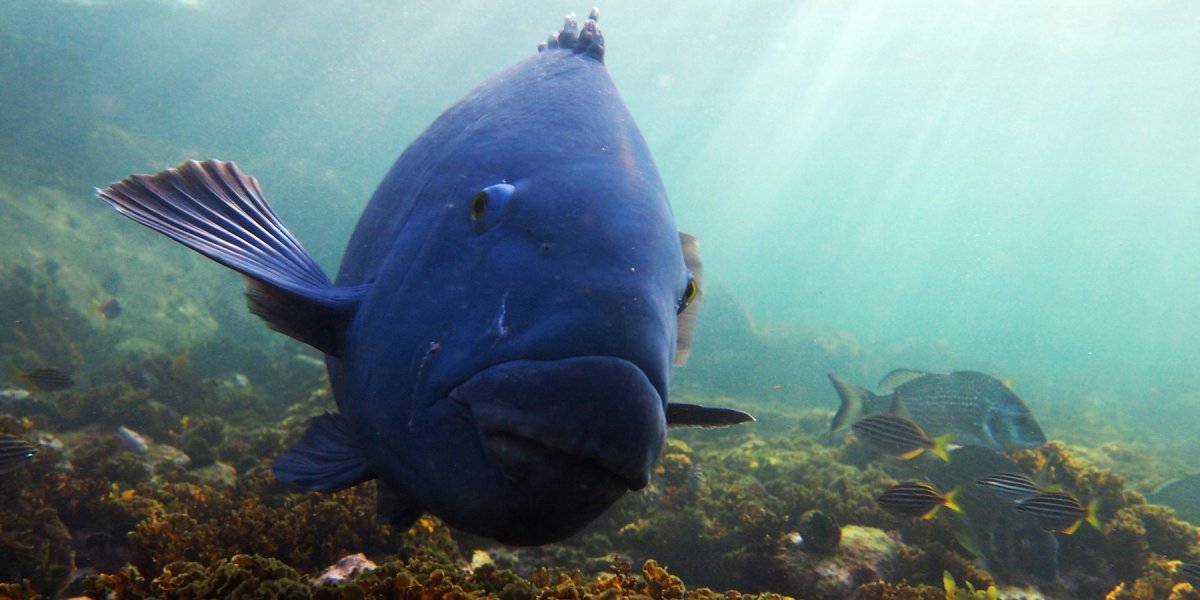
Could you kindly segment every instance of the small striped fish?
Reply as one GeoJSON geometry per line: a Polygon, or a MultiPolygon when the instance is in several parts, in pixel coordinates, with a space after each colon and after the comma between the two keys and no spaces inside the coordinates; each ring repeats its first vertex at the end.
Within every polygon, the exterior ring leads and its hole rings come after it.
{"type": "Polygon", "coordinates": [[[37,448],[21,439],[8,435],[0,435],[0,475],[13,471],[32,458],[37,452],[37,448]]]}
{"type": "Polygon", "coordinates": [[[1006,472],[992,474],[977,480],[976,484],[989,492],[1006,500],[1019,501],[1042,493],[1041,489],[1028,477],[1023,474],[1006,472]]]}
{"type": "Polygon", "coordinates": [[[953,440],[954,434],[948,434],[931,440],[921,427],[909,419],[890,413],[880,413],[868,416],[854,423],[851,428],[860,439],[869,446],[878,451],[898,459],[912,459],[928,449],[943,460],[949,462],[950,458],[946,446],[953,440]]]}
{"type": "Polygon", "coordinates": [[[25,380],[37,390],[50,392],[63,390],[73,386],[75,382],[67,373],[60,369],[53,367],[44,367],[25,372],[18,372],[18,376],[25,380]]]}
{"type": "Polygon", "coordinates": [[[1071,534],[1085,521],[1097,528],[1101,527],[1097,515],[1098,502],[1093,500],[1086,508],[1073,495],[1057,492],[1046,492],[1020,501],[1015,505],[1016,509],[1035,518],[1039,527],[1046,531],[1071,534]]]}
{"type": "Polygon", "coordinates": [[[962,511],[954,500],[959,492],[959,487],[943,496],[929,483],[921,481],[908,481],[896,485],[880,494],[876,499],[881,508],[895,514],[926,519],[932,518],[942,506],[958,511],[962,511]]]}

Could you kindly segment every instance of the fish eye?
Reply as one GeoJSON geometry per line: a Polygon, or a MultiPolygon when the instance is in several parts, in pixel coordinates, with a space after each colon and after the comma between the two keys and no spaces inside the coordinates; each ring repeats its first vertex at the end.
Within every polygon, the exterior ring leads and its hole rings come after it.
{"type": "Polygon", "coordinates": [[[482,234],[501,222],[505,213],[512,202],[516,187],[507,183],[499,183],[479,190],[472,197],[469,204],[469,214],[472,231],[476,234],[482,234]]]}
{"type": "Polygon", "coordinates": [[[689,278],[682,297],[677,304],[677,314],[683,312],[695,299],[699,292],[698,284],[696,282],[695,278],[689,274],[689,278]]]}
{"type": "Polygon", "coordinates": [[[470,208],[470,216],[472,221],[477,221],[485,215],[488,207],[489,198],[486,190],[481,190],[474,195],[471,201],[470,208]]]}

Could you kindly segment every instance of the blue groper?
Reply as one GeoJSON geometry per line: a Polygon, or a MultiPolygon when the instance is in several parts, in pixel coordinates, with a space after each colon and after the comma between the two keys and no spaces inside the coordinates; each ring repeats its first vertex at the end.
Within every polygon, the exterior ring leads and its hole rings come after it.
{"type": "Polygon", "coordinates": [[[647,147],[603,65],[604,44],[593,12],[580,31],[573,18],[537,54],[486,80],[447,110],[401,154],[367,205],[332,284],[272,212],[255,180],[225,161],[189,162],[152,176],[132,176],[98,193],[117,210],[246,275],[249,307],[276,329],[324,351],[339,412],[316,417],[301,439],[272,465],[277,477],[305,490],[332,491],[376,479],[381,520],[405,527],[427,510],[462,530],[518,545],[557,541],[579,530],[626,492],[646,486],[670,425],[723,426],[751,419],[737,410],[667,403],[671,366],[685,356],[698,305],[700,266],[693,238],[677,232],[668,199],[647,147]]]}

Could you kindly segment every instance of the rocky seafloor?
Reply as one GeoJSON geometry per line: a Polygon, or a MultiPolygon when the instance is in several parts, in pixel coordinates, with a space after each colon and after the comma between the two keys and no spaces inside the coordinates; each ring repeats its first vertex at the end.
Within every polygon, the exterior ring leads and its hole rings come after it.
{"type": "MultiPolygon", "coordinates": [[[[1134,454],[1053,443],[1009,455],[1025,470],[1045,474],[1045,483],[1101,502],[1101,526],[1059,536],[1059,577],[1049,582],[1005,574],[1000,580],[971,555],[949,518],[916,520],[889,515],[873,499],[899,476],[893,463],[870,456],[856,441],[832,439],[828,434],[829,409],[799,409],[777,399],[706,396],[704,376],[694,375],[678,387],[679,399],[738,406],[759,416],[754,426],[711,431],[673,431],[650,487],[627,496],[582,533],[558,545],[516,549],[453,531],[429,515],[404,532],[375,524],[372,484],[330,494],[296,493],[272,478],[268,463],[298,437],[310,417],[333,407],[320,364],[298,346],[257,347],[226,339],[167,352],[142,349],[118,350],[122,333],[66,292],[53,265],[10,266],[0,281],[0,351],[9,366],[26,369],[50,363],[77,374],[78,385],[59,392],[29,392],[12,383],[0,400],[0,432],[34,442],[40,451],[32,461],[5,475],[0,496],[0,597],[187,598],[397,598],[488,597],[515,598],[648,597],[945,598],[947,577],[958,583],[957,596],[1029,598],[1200,598],[1199,593],[1172,573],[1177,561],[1200,562],[1200,532],[1167,508],[1146,504],[1117,471],[1152,479],[1156,462],[1134,454]],[[817,548],[814,515],[835,524],[841,535],[829,547],[817,548]],[[326,572],[341,560],[342,572],[326,572]]],[[[840,351],[823,342],[810,352],[840,351]]]]}

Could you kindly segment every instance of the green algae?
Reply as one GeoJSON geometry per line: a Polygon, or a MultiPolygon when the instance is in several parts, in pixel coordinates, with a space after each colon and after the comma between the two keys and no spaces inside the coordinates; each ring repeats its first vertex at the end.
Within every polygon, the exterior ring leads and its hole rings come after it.
{"type": "MultiPolygon", "coordinates": [[[[212,595],[339,598],[378,597],[611,597],[700,598],[782,593],[805,598],[837,597],[839,593],[793,573],[814,563],[790,538],[810,511],[818,510],[854,531],[887,532],[896,545],[883,582],[854,582],[863,598],[936,598],[943,571],[980,591],[995,582],[958,543],[950,522],[901,519],[880,510],[874,496],[895,481],[890,469],[856,444],[827,439],[828,410],[792,410],[769,398],[712,399],[693,391],[687,401],[737,405],[759,414],[760,426],[699,434],[677,431],[668,442],[648,489],[628,495],[581,534],[561,544],[531,549],[509,549],[451,530],[431,516],[404,532],[374,525],[373,486],[367,485],[332,494],[305,494],[288,491],[269,474],[268,463],[301,434],[309,418],[334,407],[322,373],[304,361],[263,359],[266,354],[235,343],[160,353],[113,353],[104,321],[88,318],[57,282],[53,267],[13,268],[0,293],[17,312],[38,312],[37,318],[7,320],[6,355],[34,363],[65,355],[62,364],[85,372],[78,387],[13,407],[10,415],[0,416],[0,432],[43,441],[36,459],[7,478],[11,492],[0,499],[0,592],[15,597],[53,596],[60,586],[93,596],[198,598],[212,595]],[[367,552],[381,567],[339,584],[313,584],[310,577],[352,552],[367,552]],[[212,377],[230,367],[222,351],[247,364],[262,360],[248,386],[212,377]],[[122,425],[147,437],[150,450],[132,451],[116,431],[122,425]],[[103,557],[92,556],[78,541],[91,535],[109,541],[103,557]],[[466,559],[478,550],[490,554],[494,564],[474,566],[466,559]],[[80,567],[96,571],[82,581],[80,567]],[[286,375],[303,365],[303,377],[286,375]],[[627,565],[643,564],[640,575],[627,565]]],[[[1013,459],[1045,482],[1101,504],[1102,527],[1060,537],[1062,570],[1067,579],[1094,573],[1088,591],[1117,598],[1194,597],[1195,590],[1171,576],[1171,561],[1200,561],[1200,533],[1164,507],[1150,506],[1110,466],[1143,470],[1153,463],[1102,444],[1076,452],[1060,442],[1013,454],[1013,459]]]]}

